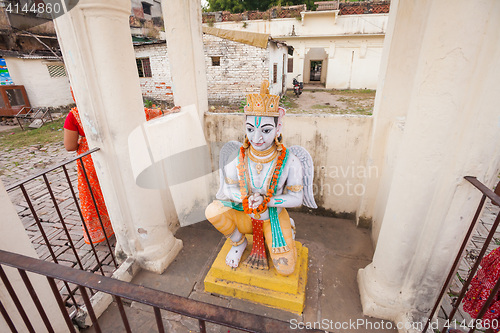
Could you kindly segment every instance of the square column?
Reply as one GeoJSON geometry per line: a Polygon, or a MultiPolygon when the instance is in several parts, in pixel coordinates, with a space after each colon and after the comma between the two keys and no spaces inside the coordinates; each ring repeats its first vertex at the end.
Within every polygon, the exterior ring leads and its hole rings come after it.
{"type": "Polygon", "coordinates": [[[193,104],[197,107],[200,118],[202,122],[204,113],[208,111],[208,100],[205,56],[203,47],[202,32],[202,25],[201,4],[199,0],[162,0],[161,4],[165,26],[169,61],[173,84],[172,86],[175,105],[184,107],[193,104]]]}
{"type": "Polygon", "coordinates": [[[424,320],[434,303],[465,235],[482,194],[465,180],[463,176],[474,176],[491,188],[496,182],[500,168],[500,121],[497,102],[500,94],[500,2],[493,0],[482,1],[471,8],[466,1],[438,1],[425,0],[420,2],[391,1],[390,21],[393,25],[386,38],[391,41],[385,52],[389,52],[382,88],[377,94],[374,135],[372,145],[379,146],[381,150],[372,148],[371,155],[381,168],[381,176],[374,208],[374,235],[377,239],[373,262],[358,273],[358,281],[364,313],[370,316],[408,323],[424,320]],[[411,57],[404,57],[407,48],[414,51],[411,57]],[[399,111],[393,109],[391,102],[399,106],[399,111]],[[395,118],[402,113],[402,119],[395,118]]]}
{"type": "Polygon", "coordinates": [[[159,273],[163,272],[182,247],[182,242],[173,236],[171,229],[177,222],[174,208],[165,210],[160,191],[144,189],[137,186],[131,168],[128,144],[128,136],[132,130],[145,122],[144,109],[129,24],[131,9],[131,1],[107,0],[80,0],[78,4],[69,12],[55,19],[55,25],[59,42],[73,89],[88,142],[90,147],[101,147],[100,151],[92,155],[104,197],[120,250],[118,255],[133,257],[143,268],[159,273]]]}

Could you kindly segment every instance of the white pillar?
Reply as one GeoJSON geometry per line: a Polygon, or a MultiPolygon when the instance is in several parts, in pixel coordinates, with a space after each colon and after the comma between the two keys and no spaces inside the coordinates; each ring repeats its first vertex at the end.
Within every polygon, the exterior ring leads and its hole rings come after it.
{"type": "MultiPolygon", "coordinates": [[[[38,256],[29,238],[5,189],[2,181],[0,181],[0,211],[2,215],[0,222],[0,249],[38,259],[38,256]]],[[[64,332],[68,329],[53,295],[50,287],[45,277],[37,274],[28,273],[29,278],[50,321],[53,327],[56,332],[64,332]]],[[[34,328],[37,332],[46,330],[45,326],[17,270],[7,266],[3,266],[5,272],[8,277],[34,328]]],[[[17,310],[2,281],[0,281],[0,300],[5,308],[18,331],[25,331],[25,325],[17,310]]],[[[0,315],[0,332],[6,332],[11,331],[4,320],[0,315]]]]}
{"type": "Polygon", "coordinates": [[[145,121],[144,109],[129,24],[131,1],[119,0],[80,0],[77,6],[70,11],[55,20],[56,30],[76,99],[90,148],[99,146],[101,150],[93,155],[94,162],[119,246],[125,254],[137,260],[141,267],[158,273],[162,272],[175,257],[182,246],[182,242],[174,237],[169,227],[176,223],[174,214],[166,218],[159,190],[143,189],[137,186],[132,173],[128,145],[128,134],[145,121]]]}
{"type": "Polygon", "coordinates": [[[326,71],[325,88],[328,89],[333,89],[334,87],[334,79],[336,74],[334,71],[334,65],[335,57],[336,45],[335,41],[331,41],[330,40],[329,45],[327,52],[326,50],[327,54],[326,63],[327,61],[326,67],[327,73],[326,71]]]}
{"type": "Polygon", "coordinates": [[[203,46],[202,31],[201,24],[202,20],[200,0],[162,0],[162,9],[165,26],[169,61],[173,84],[172,84],[174,100],[175,104],[181,106],[196,105],[201,121],[205,112],[208,111],[208,101],[205,58],[203,46]]]}
{"type": "Polygon", "coordinates": [[[386,149],[385,161],[391,160],[391,166],[384,165],[377,200],[381,225],[373,262],[359,272],[358,279],[364,314],[399,321],[418,321],[431,309],[466,232],[481,196],[478,190],[462,178],[467,175],[475,176],[489,186],[495,185],[500,167],[500,113],[498,109],[498,97],[500,93],[500,2],[493,0],[477,1],[472,7],[468,1],[436,1],[426,0],[417,2],[391,1],[391,20],[394,25],[386,37],[390,41],[389,57],[386,62],[385,81],[378,97],[375,132],[379,131],[379,137],[392,126],[401,127],[401,133],[388,138],[387,142],[380,142],[386,149]],[[406,114],[406,118],[396,123],[398,112],[391,107],[391,101],[406,114]],[[410,73],[405,80],[397,74],[398,70],[410,73]],[[405,48],[410,48],[415,54],[405,57],[405,48]]]}
{"type": "MultiPolygon", "coordinates": [[[[293,73],[296,75],[300,74],[302,76],[298,77],[298,81],[303,82],[305,82],[305,76],[304,72],[305,62],[305,57],[306,53],[305,42],[300,41],[298,49],[297,51],[298,57],[298,72],[297,74],[293,73]]],[[[295,55],[293,56],[297,59],[295,55]]]]}

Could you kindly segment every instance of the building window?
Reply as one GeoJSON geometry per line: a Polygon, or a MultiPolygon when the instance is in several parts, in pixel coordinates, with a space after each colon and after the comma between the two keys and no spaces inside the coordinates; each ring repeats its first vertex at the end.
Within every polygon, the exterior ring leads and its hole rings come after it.
{"type": "Polygon", "coordinates": [[[277,63],[274,63],[273,66],[273,83],[277,83],[277,63]]]}
{"type": "Polygon", "coordinates": [[[21,89],[6,89],[5,92],[8,98],[9,102],[12,107],[15,106],[19,106],[26,105],[26,102],[24,101],[24,97],[21,89]]]}
{"type": "Polygon", "coordinates": [[[139,77],[152,77],[150,62],[150,59],[148,58],[139,58],[137,59],[136,60],[137,67],[138,69],[139,77]]]}
{"type": "Polygon", "coordinates": [[[142,5],[143,13],[147,15],[151,15],[151,10],[152,4],[146,2],[142,2],[142,5]]]}
{"type": "Polygon", "coordinates": [[[293,58],[288,58],[288,67],[287,65],[288,69],[287,72],[289,73],[293,73],[293,58]]]}
{"type": "Polygon", "coordinates": [[[65,70],[65,66],[62,64],[54,64],[50,65],[46,64],[48,71],[51,78],[64,77],[68,76],[67,75],[65,70]]]}
{"type": "Polygon", "coordinates": [[[222,57],[218,56],[212,56],[211,59],[212,62],[212,66],[220,66],[220,58],[222,57]]]}

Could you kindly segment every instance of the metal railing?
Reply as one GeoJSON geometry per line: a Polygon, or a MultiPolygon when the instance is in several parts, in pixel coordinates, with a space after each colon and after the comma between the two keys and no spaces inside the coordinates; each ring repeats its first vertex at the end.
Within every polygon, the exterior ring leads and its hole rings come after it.
{"type": "MultiPolygon", "coordinates": [[[[165,332],[161,313],[161,309],[198,320],[200,332],[205,333],[207,322],[248,332],[278,332],[282,333],[299,331],[306,332],[324,332],[319,330],[302,330],[292,329],[290,323],[198,301],[107,277],[75,269],[29,257],[0,250],[0,277],[13,301],[24,323],[30,332],[36,331],[28,315],[3,269],[2,265],[10,266],[17,269],[48,331],[53,332],[53,328],[26,273],[30,272],[41,275],[46,276],[49,284],[70,332],[76,333],[71,319],[57,289],[55,279],[60,280],[77,285],[83,298],[96,333],[102,332],[101,327],[96,317],[87,293],[87,289],[95,290],[112,295],[119,310],[123,325],[123,331],[132,332],[131,324],[128,319],[122,299],[138,302],[152,307],[155,316],[158,332],[165,332]]],[[[12,332],[16,332],[16,328],[7,310],[0,301],[0,311],[12,332]]]]}
{"type": "MultiPolygon", "coordinates": [[[[99,148],[94,148],[85,153],[64,161],[20,181],[6,187],[7,192],[11,193],[18,189],[22,192],[22,194],[43,241],[42,245],[49,253],[48,257],[55,263],[59,263],[58,257],[63,253],[70,252],[77,267],[82,270],[99,271],[104,277],[105,273],[103,269],[104,264],[104,260],[109,261],[114,269],[118,268],[118,264],[114,254],[111,241],[106,234],[101,215],[96,204],[96,199],[92,190],[83,161],[84,157],[93,153],[99,150],[99,148]],[[94,207],[97,213],[102,230],[105,236],[105,255],[102,254],[103,251],[98,251],[97,245],[93,243],[88,229],[85,223],[78,199],[73,185],[68,168],[68,164],[75,162],[80,164],[88,187],[90,191],[94,207]],[[88,249],[82,251],[82,247],[77,247],[73,240],[62,210],[54,192],[48,174],[60,172],[51,178],[64,179],[70,192],[74,207],[76,207],[77,214],[80,220],[77,224],[81,224],[89,242],[91,255],[89,253],[88,249]],[[56,213],[55,221],[42,221],[31,197],[27,185],[31,182],[39,179],[43,179],[43,184],[47,192],[40,200],[44,200],[48,196],[56,213]],[[65,237],[62,246],[68,246],[71,251],[60,250],[61,245],[57,246],[58,250],[54,250],[54,246],[51,242],[51,235],[44,230],[49,226],[52,228],[62,229],[65,237]],[[95,265],[93,260],[89,260],[91,266],[86,268],[80,257],[82,253],[88,258],[87,254],[94,257],[95,265]],[[64,176],[61,175],[61,169],[64,176]]],[[[79,304],[74,296],[78,293],[78,288],[71,289],[65,281],[59,288],[68,292],[65,302],[72,301],[69,305],[78,308],[84,304],[79,304]]],[[[43,189],[37,189],[38,193],[43,189]]],[[[104,248],[100,244],[99,249],[104,248]]],[[[83,241],[77,243],[83,244],[83,241]]],[[[83,234],[78,237],[82,238],[83,234]]]]}
{"type": "MultiPolygon", "coordinates": [[[[425,326],[422,332],[425,333],[438,309],[451,281],[455,275],[464,252],[478,221],[487,198],[491,200],[493,204],[500,206],[500,196],[488,188],[474,177],[470,176],[463,177],[479,190],[483,194],[467,233],[461,245],[460,249],[450,270],[443,286],[439,294],[435,304],[428,318],[425,326]]],[[[476,259],[474,264],[470,270],[467,278],[464,282],[458,297],[453,302],[451,311],[447,316],[447,324],[452,322],[470,285],[491,242],[500,222],[500,212],[496,217],[476,259]]],[[[473,333],[476,328],[476,324],[481,322],[481,320],[492,303],[500,289],[500,278],[491,291],[489,297],[482,307],[474,321],[467,321],[471,323],[469,333],[473,333]]],[[[497,186],[500,187],[500,181],[497,186]]]]}

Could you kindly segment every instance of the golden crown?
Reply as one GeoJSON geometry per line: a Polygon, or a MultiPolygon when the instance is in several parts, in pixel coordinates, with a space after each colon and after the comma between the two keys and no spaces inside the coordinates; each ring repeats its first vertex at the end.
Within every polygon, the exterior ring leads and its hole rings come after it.
{"type": "Polygon", "coordinates": [[[269,82],[266,80],[264,80],[261,85],[260,94],[247,94],[247,101],[246,105],[244,109],[246,115],[255,116],[260,116],[279,117],[279,96],[275,95],[269,94],[269,82]]]}

